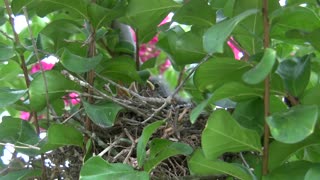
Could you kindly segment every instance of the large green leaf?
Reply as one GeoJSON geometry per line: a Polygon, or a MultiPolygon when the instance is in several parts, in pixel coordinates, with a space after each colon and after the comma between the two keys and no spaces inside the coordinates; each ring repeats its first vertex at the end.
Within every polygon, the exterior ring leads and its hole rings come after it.
{"type": "Polygon", "coordinates": [[[235,61],[234,59],[230,58],[214,58],[210,59],[201,65],[196,71],[194,77],[194,83],[198,88],[201,91],[210,90],[208,91],[213,91],[224,84],[231,82],[236,81],[240,82],[242,74],[247,71],[250,67],[247,63],[240,61],[235,61]]]}
{"type": "Polygon", "coordinates": [[[0,43],[0,61],[7,61],[11,58],[15,56],[15,53],[14,48],[11,47],[7,45],[0,43]]]}
{"type": "Polygon", "coordinates": [[[138,141],[137,150],[137,159],[139,167],[142,167],[144,163],[146,156],[146,147],[149,140],[151,136],[156,130],[158,128],[164,123],[163,119],[162,121],[157,121],[151,124],[150,124],[144,128],[141,136],[138,141]]]}
{"type": "Polygon", "coordinates": [[[121,56],[108,61],[104,63],[104,67],[105,66],[102,72],[101,73],[102,75],[115,81],[120,81],[124,83],[130,83],[134,81],[142,82],[142,81],[135,67],[136,67],[134,60],[130,58],[125,56],[121,56]]]}
{"type": "Polygon", "coordinates": [[[65,90],[72,90],[76,89],[76,85],[75,83],[71,81],[66,79],[63,75],[56,71],[52,70],[50,71],[46,71],[45,74],[46,79],[46,83],[44,82],[43,77],[41,73],[35,77],[35,78],[31,83],[29,90],[30,96],[30,105],[33,110],[38,111],[42,110],[46,105],[46,84],[47,86],[49,102],[58,98],[60,98],[65,94],[65,90]]]}
{"type": "Polygon", "coordinates": [[[18,77],[19,74],[22,74],[22,70],[20,66],[17,62],[13,61],[10,61],[6,64],[0,64],[0,73],[1,75],[0,80],[0,84],[4,84],[10,82],[18,77]]]}
{"type": "Polygon", "coordinates": [[[288,144],[277,141],[273,141],[270,145],[269,150],[269,169],[272,170],[281,165],[285,163],[293,154],[306,147],[314,145],[318,145],[320,144],[319,139],[320,139],[320,135],[317,133],[313,134],[302,141],[292,144],[288,144]]]}
{"type": "Polygon", "coordinates": [[[304,180],[318,180],[320,176],[320,163],[318,166],[310,168],[307,172],[304,178],[304,180]]]}
{"type": "Polygon", "coordinates": [[[47,141],[41,149],[42,152],[46,152],[50,150],[55,149],[62,146],[73,145],[80,146],[78,147],[83,147],[83,136],[81,132],[79,131],[74,127],[69,125],[59,124],[51,124],[48,130],[47,135],[47,141]]]}
{"type": "Polygon", "coordinates": [[[60,61],[65,68],[73,72],[77,73],[81,73],[86,72],[93,69],[94,68],[99,64],[102,59],[102,54],[89,58],[85,58],[74,54],[69,51],[70,50],[65,49],[64,50],[61,55],[60,60],[60,61]]]}
{"type": "Polygon", "coordinates": [[[301,58],[295,58],[287,59],[281,62],[277,70],[277,72],[281,77],[283,79],[286,90],[292,95],[297,97],[301,95],[305,89],[309,81],[311,69],[310,61],[311,57],[311,55],[306,55],[301,58]]]}
{"type": "Polygon", "coordinates": [[[175,2],[171,0],[131,0],[129,2],[125,16],[119,19],[120,21],[130,25],[137,31],[139,42],[143,43],[147,42],[156,34],[157,26],[170,12],[180,7],[180,5],[175,2]]]}
{"type": "Polygon", "coordinates": [[[157,46],[167,54],[174,65],[182,66],[193,63],[199,62],[204,58],[206,54],[204,51],[202,46],[203,42],[202,41],[203,31],[200,27],[200,29],[192,28],[190,31],[186,32],[179,27],[177,27],[163,33],[164,37],[161,37],[157,45],[157,46]]]}
{"type": "Polygon", "coordinates": [[[250,10],[248,10],[231,19],[222,22],[215,25],[208,29],[203,38],[204,48],[206,52],[210,54],[217,53],[222,53],[224,44],[228,37],[232,32],[238,23],[247,17],[254,14],[258,12],[258,10],[254,9],[250,10]]]}
{"type": "Polygon", "coordinates": [[[313,163],[305,161],[296,161],[288,163],[287,163],[270,172],[264,179],[267,180],[273,180],[277,179],[286,180],[299,180],[304,179],[305,176],[309,169],[313,168],[318,167],[320,166],[320,164],[313,163]]]}
{"type": "Polygon", "coordinates": [[[20,99],[27,91],[28,90],[19,90],[13,89],[2,87],[0,87],[0,108],[5,107],[14,103],[20,99]]]}
{"type": "Polygon", "coordinates": [[[262,92],[252,87],[250,87],[238,82],[227,82],[227,83],[223,85],[216,90],[215,90],[213,94],[212,99],[213,102],[226,98],[228,98],[234,101],[241,101],[250,99],[258,97],[261,97],[262,99],[262,92]]]}
{"type": "Polygon", "coordinates": [[[263,56],[259,63],[254,67],[245,73],[243,74],[242,78],[246,83],[251,84],[257,84],[261,82],[268,76],[272,69],[276,61],[276,51],[270,48],[266,48],[263,56]]]}
{"type": "Polygon", "coordinates": [[[11,180],[15,179],[16,180],[33,179],[35,177],[40,177],[41,175],[41,171],[40,169],[36,169],[30,168],[29,169],[25,168],[25,169],[14,171],[12,171],[5,175],[0,178],[2,180],[11,180]]]}
{"type": "Polygon", "coordinates": [[[37,133],[36,133],[34,128],[29,122],[21,120],[21,119],[9,117],[4,117],[1,122],[0,125],[0,141],[3,142],[7,142],[15,144],[17,142],[27,143],[38,139],[37,133]]]}
{"type": "MultiPolygon", "coordinates": [[[[305,32],[310,32],[320,27],[320,22],[319,17],[315,11],[310,8],[298,6],[293,6],[289,7],[281,8],[277,10],[270,14],[270,19],[272,23],[271,30],[271,37],[274,38],[281,38],[285,37],[285,33],[289,30],[294,29],[302,30],[305,32]]],[[[288,40],[290,39],[285,39],[288,40]]]]}
{"type": "Polygon", "coordinates": [[[96,104],[91,104],[83,100],[82,100],[85,110],[87,114],[93,122],[97,125],[101,127],[109,127],[113,126],[114,123],[119,112],[119,111],[123,109],[122,107],[116,104],[111,102],[96,104]]]}
{"type": "Polygon", "coordinates": [[[253,130],[248,129],[243,127],[235,120],[233,118],[227,111],[223,110],[217,110],[212,113],[208,120],[206,127],[203,132],[201,141],[203,149],[205,155],[207,159],[214,160],[219,156],[226,152],[234,152],[249,151],[249,150],[261,152],[260,136],[253,130]]]}
{"type": "Polygon", "coordinates": [[[147,172],[143,171],[136,171],[130,166],[126,164],[118,163],[109,163],[100,157],[96,156],[91,158],[85,162],[81,169],[80,174],[80,180],[91,180],[93,179],[98,180],[113,179],[118,180],[123,179],[123,180],[127,179],[134,180],[148,180],[149,176],[147,172]]]}
{"type": "Polygon", "coordinates": [[[309,89],[305,91],[300,99],[300,102],[305,105],[312,105],[314,104],[319,106],[320,104],[320,85],[316,85],[316,86],[309,89]]]}
{"type": "Polygon", "coordinates": [[[155,139],[151,141],[150,152],[150,157],[145,161],[144,170],[150,173],[153,168],[154,168],[164,160],[172,156],[179,155],[190,155],[193,151],[192,147],[187,144],[178,142],[173,142],[166,139],[155,139]]]}
{"type": "Polygon", "coordinates": [[[192,155],[191,157],[188,161],[188,166],[190,170],[192,175],[204,176],[213,175],[221,175],[226,174],[242,180],[249,180],[254,179],[246,168],[239,164],[237,164],[227,163],[217,159],[218,160],[210,160],[205,157],[201,149],[197,149],[192,155]]]}
{"type": "Polygon", "coordinates": [[[318,107],[314,105],[302,105],[296,106],[291,108],[285,112],[275,113],[268,117],[267,118],[267,122],[270,128],[271,133],[273,137],[277,140],[281,142],[288,143],[296,143],[304,139],[313,133],[318,117],[318,107]]]}
{"type": "Polygon", "coordinates": [[[186,3],[180,8],[176,11],[174,15],[172,20],[181,24],[188,24],[192,25],[207,26],[205,27],[211,26],[215,23],[216,17],[216,13],[210,6],[207,2],[206,0],[191,0],[186,3]]]}

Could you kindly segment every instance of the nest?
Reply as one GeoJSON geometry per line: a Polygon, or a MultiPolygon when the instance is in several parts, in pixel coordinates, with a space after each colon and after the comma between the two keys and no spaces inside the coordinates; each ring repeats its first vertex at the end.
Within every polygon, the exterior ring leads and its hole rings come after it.
{"type": "MultiPolygon", "coordinates": [[[[137,163],[136,147],[138,140],[142,133],[144,127],[153,122],[164,119],[166,123],[162,126],[153,134],[152,138],[160,138],[178,142],[182,142],[188,144],[195,149],[200,146],[200,141],[201,134],[206,122],[207,117],[204,115],[200,117],[195,124],[190,124],[189,115],[193,105],[188,101],[177,100],[173,97],[157,97],[151,89],[144,88],[140,93],[136,93],[130,90],[126,89],[132,96],[129,99],[128,96],[122,96],[112,97],[113,101],[121,105],[125,104],[126,110],[118,115],[115,125],[107,128],[93,124],[90,131],[82,131],[93,140],[93,153],[97,155],[100,154],[102,158],[111,163],[126,163],[138,170],[137,163]],[[101,154],[107,147],[108,151],[101,154]]],[[[44,157],[50,160],[49,167],[47,173],[49,179],[78,179],[83,162],[84,153],[82,148],[71,146],[67,146],[58,149],[46,154],[44,157]]],[[[190,175],[187,165],[187,160],[185,156],[175,156],[167,159],[157,166],[151,173],[151,179],[178,179],[182,177],[186,177],[190,175]]],[[[125,88],[120,86],[122,90],[125,88]]]]}

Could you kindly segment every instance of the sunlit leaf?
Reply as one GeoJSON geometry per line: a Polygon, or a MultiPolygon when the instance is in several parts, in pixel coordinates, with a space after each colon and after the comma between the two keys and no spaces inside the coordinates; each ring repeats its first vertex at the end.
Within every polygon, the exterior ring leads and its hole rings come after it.
{"type": "Polygon", "coordinates": [[[203,132],[201,142],[205,156],[211,160],[217,159],[216,158],[226,152],[234,152],[247,151],[251,150],[260,152],[261,150],[260,137],[257,132],[243,127],[235,120],[232,117],[227,111],[223,110],[217,110],[212,113],[208,120],[206,127],[203,132]]]}
{"type": "Polygon", "coordinates": [[[313,133],[318,117],[318,110],[317,106],[307,106],[299,105],[301,106],[296,106],[290,109],[285,112],[275,113],[267,118],[267,122],[270,127],[271,135],[277,140],[281,142],[288,143],[296,143],[304,139],[313,133]]]}
{"type": "Polygon", "coordinates": [[[151,124],[150,124],[144,128],[141,136],[138,141],[137,150],[137,159],[139,167],[142,167],[144,163],[146,156],[146,147],[149,140],[151,136],[156,130],[158,128],[165,122],[163,121],[157,121],[151,124]]]}
{"type": "Polygon", "coordinates": [[[210,54],[215,53],[222,53],[223,51],[223,47],[226,40],[238,23],[247,17],[254,14],[258,12],[258,10],[254,9],[250,10],[248,10],[231,19],[222,22],[212,26],[212,27],[208,29],[203,38],[204,48],[206,52],[210,54]]]}
{"type": "Polygon", "coordinates": [[[0,108],[5,107],[14,103],[20,99],[27,91],[28,90],[18,90],[2,87],[0,87],[0,108]]]}
{"type": "Polygon", "coordinates": [[[82,100],[85,110],[88,115],[92,121],[93,122],[97,125],[101,127],[111,127],[114,123],[119,112],[119,111],[123,109],[122,107],[114,103],[109,102],[105,103],[95,104],[91,104],[83,100],[82,100]]]}
{"type": "Polygon", "coordinates": [[[149,176],[147,172],[143,171],[137,171],[135,170],[130,166],[126,164],[118,163],[109,163],[100,157],[96,156],[97,157],[93,157],[86,161],[81,169],[80,176],[80,180],[90,180],[94,179],[98,180],[113,179],[121,179],[140,180],[148,180],[149,176]]]}
{"type": "Polygon", "coordinates": [[[222,175],[226,174],[234,177],[238,179],[244,179],[248,180],[253,178],[250,174],[248,170],[240,164],[228,163],[222,161],[217,159],[215,160],[210,160],[205,157],[201,149],[197,149],[192,155],[190,159],[188,161],[188,166],[190,170],[193,175],[205,176],[212,175],[222,175]]]}

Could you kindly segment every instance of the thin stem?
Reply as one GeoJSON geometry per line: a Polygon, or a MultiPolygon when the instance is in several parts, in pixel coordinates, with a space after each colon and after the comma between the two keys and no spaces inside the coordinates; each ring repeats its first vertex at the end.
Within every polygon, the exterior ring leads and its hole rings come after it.
{"type": "Polygon", "coordinates": [[[135,56],[136,66],[136,70],[139,71],[140,69],[140,64],[139,51],[140,47],[139,44],[138,31],[139,30],[135,29],[135,38],[136,36],[135,40],[136,38],[135,47],[135,56]]]}
{"type": "MultiPolygon", "coordinates": [[[[270,113],[270,73],[266,78],[264,82],[264,90],[265,88],[264,97],[264,120],[265,118],[264,127],[264,140],[263,159],[262,175],[267,175],[268,173],[269,150],[269,144],[270,130],[266,120],[270,113]]],[[[269,30],[270,26],[268,16],[268,0],[263,0],[263,7],[262,11],[263,15],[264,33],[264,48],[268,48],[270,45],[270,37],[269,30]]]]}

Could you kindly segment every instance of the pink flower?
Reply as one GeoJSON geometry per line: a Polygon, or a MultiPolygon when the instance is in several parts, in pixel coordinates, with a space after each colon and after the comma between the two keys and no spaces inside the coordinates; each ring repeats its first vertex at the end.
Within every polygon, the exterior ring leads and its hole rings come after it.
{"type": "Polygon", "coordinates": [[[72,92],[73,93],[69,93],[68,96],[69,97],[64,97],[64,102],[66,106],[68,106],[70,102],[72,105],[75,105],[79,103],[80,103],[80,98],[77,98],[80,96],[76,93],[72,92]]]}
{"type": "Polygon", "coordinates": [[[165,24],[171,21],[172,20],[172,16],[174,15],[169,14],[169,15],[165,17],[166,18],[162,20],[158,26],[158,27],[163,25],[164,24],[165,24]]]}
{"type": "Polygon", "coordinates": [[[159,68],[160,72],[160,74],[163,74],[171,65],[171,63],[169,59],[166,59],[165,63],[161,64],[159,68]]]}
{"type": "Polygon", "coordinates": [[[56,64],[52,63],[48,63],[44,61],[40,61],[40,64],[38,63],[37,63],[31,67],[31,69],[30,73],[33,74],[40,71],[41,69],[40,65],[41,64],[43,69],[44,71],[51,70],[54,66],[56,64]]]}
{"type": "Polygon", "coordinates": [[[29,112],[21,111],[20,114],[20,118],[23,120],[28,121],[30,116],[30,113],[29,112]]]}
{"type": "Polygon", "coordinates": [[[228,40],[227,43],[232,50],[234,54],[234,56],[236,60],[240,60],[243,56],[243,54],[235,45],[232,41],[233,41],[235,40],[231,37],[230,39],[232,40],[228,40]]]}

